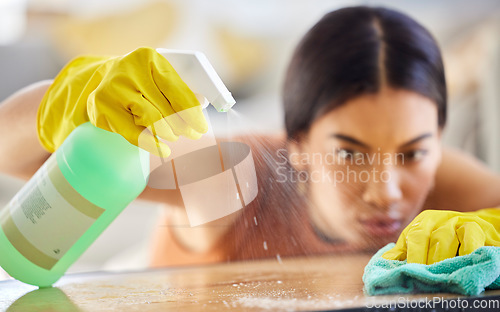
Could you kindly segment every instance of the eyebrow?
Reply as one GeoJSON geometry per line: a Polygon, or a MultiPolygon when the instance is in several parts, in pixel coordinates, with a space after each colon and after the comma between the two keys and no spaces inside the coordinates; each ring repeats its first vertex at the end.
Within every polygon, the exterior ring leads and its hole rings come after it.
{"type": "Polygon", "coordinates": [[[427,133],[426,133],[419,136],[401,145],[400,147],[406,147],[413,144],[426,138],[432,137],[433,135],[433,133],[429,133],[431,132],[427,133]]]}
{"type": "Polygon", "coordinates": [[[369,148],[369,145],[366,144],[352,137],[346,135],[340,134],[333,134],[332,137],[354,144],[362,147],[369,148]]]}
{"type": "MultiPolygon", "coordinates": [[[[367,144],[359,140],[347,135],[337,133],[332,135],[332,137],[360,146],[366,148],[371,147],[367,144]]],[[[425,133],[400,145],[400,148],[406,147],[424,139],[433,136],[433,133],[428,132],[430,133],[425,133]]]]}

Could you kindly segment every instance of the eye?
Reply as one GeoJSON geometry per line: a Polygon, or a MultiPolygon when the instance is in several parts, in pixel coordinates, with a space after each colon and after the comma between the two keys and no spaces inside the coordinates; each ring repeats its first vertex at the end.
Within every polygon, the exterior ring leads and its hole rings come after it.
{"type": "Polygon", "coordinates": [[[417,162],[421,160],[428,154],[428,150],[422,149],[416,149],[404,153],[400,153],[400,163],[404,165],[404,164],[413,162],[417,162]]]}
{"type": "Polygon", "coordinates": [[[364,153],[361,152],[356,150],[340,148],[337,148],[336,151],[337,157],[341,160],[354,160],[361,159],[364,157],[364,153]]]}

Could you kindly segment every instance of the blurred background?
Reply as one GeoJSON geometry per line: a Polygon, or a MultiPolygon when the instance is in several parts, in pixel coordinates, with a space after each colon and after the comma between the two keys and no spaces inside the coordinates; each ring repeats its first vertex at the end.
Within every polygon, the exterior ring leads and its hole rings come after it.
{"type": "MultiPolygon", "coordinates": [[[[53,78],[67,61],[80,54],[96,54],[117,55],[127,53],[140,46],[199,50],[205,53],[237,101],[236,109],[253,124],[253,131],[275,132],[282,131],[283,119],[280,96],[282,80],[286,66],[294,47],[303,34],[325,13],[343,6],[358,5],[387,6],[405,12],[426,26],[437,39],[443,51],[449,92],[449,118],[444,138],[446,144],[465,150],[475,155],[495,171],[500,172],[500,0],[469,1],[465,0],[376,1],[276,0],[75,0],[0,0],[0,102],[25,85],[41,80],[53,78]]],[[[151,203],[137,201],[129,206],[69,271],[76,272],[100,270],[139,269],[146,266],[150,237],[162,208],[151,203]]],[[[0,207],[4,206],[25,182],[0,174],[0,207]]],[[[213,126],[225,123],[224,116],[210,111],[213,126]]],[[[244,123],[231,129],[236,132],[246,131],[244,123]]]]}

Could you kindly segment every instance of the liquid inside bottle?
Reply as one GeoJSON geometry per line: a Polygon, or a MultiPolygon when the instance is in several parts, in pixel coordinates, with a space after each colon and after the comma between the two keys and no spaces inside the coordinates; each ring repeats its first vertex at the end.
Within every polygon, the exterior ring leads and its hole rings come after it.
{"type": "Polygon", "coordinates": [[[42,287],[49,286],[56,282],[78,258],[97,238],[128,204],[134,200],[145,188],[149,171],[149,153],[129,143],[122,136],[98,128],[89,123],[85,123],[76,128],[58,149],[0,212],[0,265],[9,275],[23,282],[42,287]]]}

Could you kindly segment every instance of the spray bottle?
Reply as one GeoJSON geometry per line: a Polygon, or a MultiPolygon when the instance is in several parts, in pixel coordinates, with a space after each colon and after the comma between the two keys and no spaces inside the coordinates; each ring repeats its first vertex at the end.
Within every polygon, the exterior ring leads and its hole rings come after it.
{"type": "MultiPolygon", "coordinates": [[[[23,282],[41,287],[47,287],[56,282],[109,225],[146,187],[149,173],[149,153],[127,142],[121,135],[100,129],[88,122],[77,127],[6,206],[0,212],[0,266],[13,277],[23,282]]],[[[234,105],[235,101],[205,56],[201,52],[158,49],[157,51],[169,61],[183,80],[197,96],[204,108],[210,103],[220,112],[226,111],[234,105]]]]}

